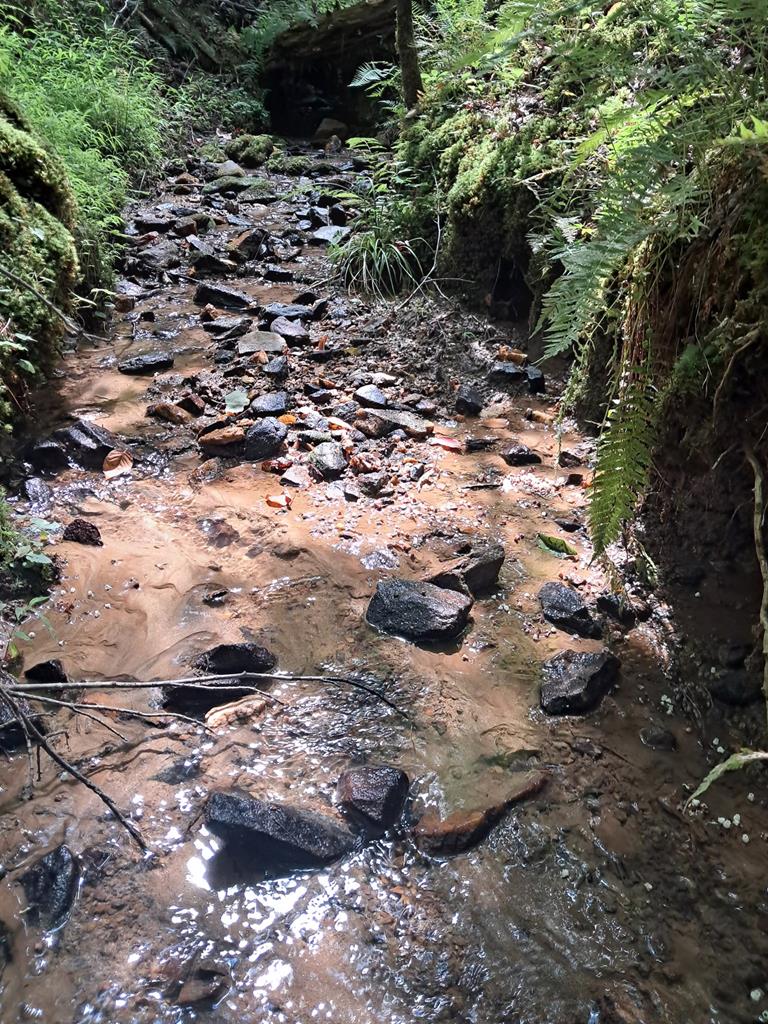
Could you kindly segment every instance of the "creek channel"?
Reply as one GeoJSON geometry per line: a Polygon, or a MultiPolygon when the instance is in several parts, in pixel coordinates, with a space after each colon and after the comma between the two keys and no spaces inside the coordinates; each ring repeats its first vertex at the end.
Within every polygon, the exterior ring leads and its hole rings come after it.
{"type": "Polygon", "coordinates": [[[267,698],[227,711],[213,726],[163,716],[163,689],[87,689],[81,699],[115,708],[88,719],[63,708],[46,721],[58,750],[114,799],[152,849],[145,855],[97,797],[42,755],[31,786],[23,748],[1,763],[2,1020],[84,1024],[167,1024],[186,1021],[363,1024],[457,1021],[475,1024],[748,1024],[767,1007],[765,807],[737,785],[713,792],[710,807],[685,815],[681,804],[713,761],[697,728],[670,710],[668,612],[650,597],[634,629],[598,618],[600,638],[575,637],[543,620],[537,594],[545,582],[564,582],[593,607],[608,583],[594,564],[583,523],[594,442],[572,429],[559,440],[551,419],[560,382],[498,366],[528,343],[520,325],[488,322],[440,296],[374,301],[349,295],[332,280],[325,243],[351,216],[338,197],[366,175],[348,151],[331,156],[298,146],[312,161],[304,178],[214,167],[194,154],[125,214],[131,240],[110,332],[102,343],[83,339],[37,402],[36,430],[21,452],[31,469],[18,508],[63,525],[77,518],[97,527],[101,545],[56,539],[51,547],[64,566],[46,613],[50,631],[33,621],[22,670],[56,658],[70,680],[170,680],[190,675],[193,660],[220,644],[257,643],[275,654],[279,672],[361,680],[388,699],[342,683],[265,679],[267,698]],[[335,789],[344,770],[365,765],[395,765],[411,780],[407,806],[393,828],[319,867],[270,866],[207,829],[203,813],[211,792],[232,791],[332,818],[344,826],[335,789]],[[469,545],[501,542],[506,555],[497,583],[475,599],[465,631],[445,644],[414,644],[369,626],[365,614],[378,583],[393,578],[423,581],[451,568],[469,545]],[[621,660],[620,682],[588,716],[546,715],[538,702],[543,662],[563,651],[598,652],[607,644],[621,660]],[[460,822],[498,806],[534,772],[546,783],[468,843],[419,844],[413,825],[425,814],[460,822]],[[251,399],[284,394],[283,446],[266,458],[243,458],[243,433],[258,420],[236,393],[251,399]],[[47,891],[31,893],[19,880],[49,850],[47,891]],[[105,477],[101,446],[131,453],[127,473],[105,477]],[[456,414],[461,386],[481,393],[480,415],[456,414]],[[111,432],[94,446],[72,437],[79,420],[111,432]],[[524,466],[503,455],[522,443],[540,458],[524,466]],[[563,539],[576,554],[558,558],[539,535],[563,539]],[[399,423],[377,420],[378,391],[399,423]]]}

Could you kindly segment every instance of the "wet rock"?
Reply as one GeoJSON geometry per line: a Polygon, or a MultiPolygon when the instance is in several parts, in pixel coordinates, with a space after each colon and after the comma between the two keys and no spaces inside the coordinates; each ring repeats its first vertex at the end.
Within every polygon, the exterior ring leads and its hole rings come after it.
{"type": "Polygon", "coordinates": [[[556,518],[554,521],[559,528],[568,533],[573,533],[583,529],[583,525],[580,521],[573,519],[556,518]]]}
{"type": "Polygon", "coordinates": [[[538,597],[545,619],[560,629],[588,638],[599,638],[602,634],[602,630],[579,593],[572,588],[557,582],[548,582],[540,589],[538,597]]]}
{"type": "Polygon", "coordinates": [[[172,354],[161,352],[152,352],[135,356],[118,362],[118,372],[128,375],[139,375],[150,374],[170,369],[174,364],[174,358],[172,354]]]}
{"type": "Polygon", "coordinates": [[[281,266],[278,264],[268,264],[263,271],[263,276],[265,280],[277,283],[284,283],[293,281],[295,276],[293,271],[286,267],[281,266]]]}
{"type": "Polygon", "coordinates": [[[250,228],[239,235],[228,244],[228,251],[242,260],[248,260],[271,255],[272,251],[269,232],[262,228],[250,228]]]}
{"type": "Polygon", "coordinates": [[[651,749],[671,752],[677,750],[677,740],[673,733],[669,730],[655,724],[652,724],[640,730],[640,738],[642,743],[651,749]]]}
{"type": "Polygon", "coordinates": [[[594,709],[617,680],[620,664],[618,659],[606,650],[598,652],[577,652],[567,649],[547,661],[543,667],[544,680],[541,685],[540,700],[542,709],[549,714],[556,715],[581,714],[594,709]]]}
{"type": "Polygon", "coordinates": [[[216,336],[226,336],[230,338],[242,336],[248,332],[253,322],[251,318],[247,317],[231,317],[221,316],[204,323],[203,326],[206,331],[216,336]]]}
{"type": "Polygon", "coordinates": [[[46,661],[37,663],[24,671],[25,678],[33,682],[50,683],[61,683],[65,684],[70,682],[60,660],[56,659],[51,659],[46,661]]]}
{"type": "Polygon", "coordinates": [[[392,826],[401,816],[409,788],[409,778],[402,770],[389,766],[362,766],[349,769],[341,774],[337,786],[337,797],[340,804],[351,820],[376,835],[392,826]]]}
{"type": "Polygon", "coordinates": [[[209,431],[199,436],[198,442],[206,457],[215,455],[236,456],[245,440],[245,430],[236,424],[232,425],[209,431]]]}
{"type": "Polygon", "coordinates": [[[174,224],[174,218],[171,216],[154,212],[147,212],[137,216],[134,221],[134,225],[139,233],[142,234],[153,232],[163,233],[169,231],[174,224]]]}
{"type": "Polygon", "coordinates": [[[285,340],[277,333],[256,330],[240,337],[237,343],[237,350],[239,355],[251,355],[263,351],[268,354],[280,354],[285,348],[285,340]]]}
{"type": "Polygon", "coordinates": [[[511,446],[502,456],[505,462],[511,466],[521,466],[541,464],[542,460],[540,456],[534,452],[526,445],[519,443],[511,446]]]}
{"type": "Polygon", "coordinates": [[[375,593],[369,604],[366,617],[369,624],[387,633],[403,637],[414,642],[451,639],[456,637],[465,629],[473,603],[472,598],[457,592],[437,587],[431,584],[400,579],[390,579],[379,582],[375,593]]]}
{"type": "Polygon", "coordinates": [[[544,393],[546,389],[546,383],[544,373],[537,367],[529,366],[525,368],[525,374],[527,378],[529,393],[536,394],[544,393]]]}
{"type": "Polygon", "coordinates": [[[253,859],[254,874],[269,867],[309,867],[327,864],[351,852],[356,843],[351,833],[327,816],[284,805],[270,803],[235,792],[213,792],[205,807],[205,824],[210,831],[228,844],[244,848],[253,859]]]}
{"type": "Polygon", "coordinates": [[[189,422],[191,418],[191,414],[176,404],[169,402],[160,402],[147,406],[146,415],[177,425],[181,425],[189,422]]]}
{"type": "Polygon", "coordinates": [[[52,499],[52,493],[50,487],[41,479],[36,477],[32,477],[25,480],[22,485],[22,489],[24,496],[28,502],[31,510],[43,511],[50,506],[52,499]]]}
{"type": "Polygon", "coordinates": [[[347,461],[342,447],[339,443],[331,441],[319,444],[310,454],[309,459],[312,468],[324,479],[329,480],[339,478],[347,468],[347,461]]]}
{"type": "Polygon", "coordinates": [[[637,615],[630,602],[621,595],[606,591],[598,596],[596,603],[597,610],[613,619],[625,628],[631,628],[636,624],[637,615]]]}
{"type": "Polygon", "coordinates": [[[181,757],[154,775],[152,779],[169,785],[176,786],[200,776],[202,772],[201,758],[187,758],[181,757]]]}
{"type": "Polygon", "coordinates": [[[746,706],[759,699],[762,693],[762,682],[760,676],[743,669],[722,670],[719,675],[711,677],[708,681],[708,686],[711,693],[718,701],[730,706],[746,706]]]}
{"type": "Polygon", "coordinates": [[[247,673],[261,673],[268,672],[275,668],[277,661],[276,657],[267,649],[254,643],[221,644],[197,656],[192,663],[193,668],[205,674],[216,675],[247,673]]]}
{"type": "Polygon", "coordinates": [[[215,166],[215,178],[219,178],[231,176],[234,177],[246,177],[246,173],[244,169],[233,160],[229,159],[215,166]]]}
{"type": "Polygon", "coordinates": [[[313,481],[307,467],[302,465],[296,465],[289,468],[280,478],[280,482],[285,485],[295,487],[302,489],[306,489],[312,486],[313,481]]]}
{"type": "Polygon", "coordinates": [[[718,646],[717,653],[717,658],[720,665],[725,668],[732,669],[741,668],[749,656],[752,650],[752,646],[748,644],[730,643],[724,643],[718,646]]]}
{"type": "Polygon", "coordinates": [[[54,431],[54,440],[62,444],[73,461],[85,468],[101,470],[106,456],[116,448],[124,448],[117,436],[97,424],[82,419],[69,426],[54,431]]]}
{"type": "Polygon", "coordinates": [[[288,344],[297,346],[309,344],[310,340],[310,334],[306,327],[302,324],[300,320],[290,320],[280,315],[271,322],[271,330],[283,337],[288,344]]]}
{"type": "Polygon", "coordinates": [[[370,384],[361,387],[356,390],[354,394],[354,398],[360,405],[365,407],[382,409],[388,406],[389,403],[386,395],[376,385],[370,384]]]}
{"type": "Polygon", "coordinates": [[[311,244],[322,245],[337,244],[342,241],[351,234],[351,228],[342,226],[333,225],[329,225],[316,229],[310,237],[311,244]]]}
{"type": "Polygon", "coordinates": [[[194,417],[200,417],[205,411],[206,405],[204,400],[201,396],[188,392],[182,396],[176,404],[181,409],[194,417]]]}
{"type": "Polygon", "coordinates": [[[249,176],[231,175],[227,175],[215,179],[203,186],[202,191],[203,195],[210,195],[219,194],[224,195],[231,194],[244,193],[251,189],[260,187],[261,183],[261,179],[249,176]]]}
{"type": "Polygon", "coordinates": [[[35,469],[42,472],[56,473],[69,468],[69,457],[63,445],[52,439],[44,439],[35,442],[27,452],[26,457],[35,469]]]}
{"type": "Polygon", "coordinates": [[[511,788],[504,800],[487,807],[456,811],[445,819],[441,819],[436,812],[428,812],[420,819],[413,832],[417,846],[423,851],[435,855],[448,855],[465,851],[480,842],[501,819],[513,805],[537,793],[545,786],[547,778],[543,773],[525,773],[512,783],[511,788]]]}
{"type": "Polygon", "coordinates": [[[138,257],[145,271],[149,270],[154,272],[179,266],[180,260],[177,244],[168,238],[156,244],[147,246],[139,251],[138,257]]]}
{"type": "Polygon", "coordinates": [[[557,465],[563,468],[575,468],[580,466],[583,464],[583,460],[577,455],[567,450],[561,450],[557,459],[557,465]]]}
{"type": "Polygon", "coordinates": [[[262,372],[267,375],[277,380],[283,380],[287,378],[290,370],[288,361],[285,356],[277,356],[271,360],[262,367],[262,372]]]}
{"type": "Polygon", "coordinates": [[[230,987],[230,976],[227,967],[211,961],[202,961],[192,968],[187,978],[182,982],[174,1001],[178,1006],[187,1007],[210,1008],[223,997],[230,987]]]}
{"type": "Polygon", "coordinates": [[[312,319],[312,307],[306,305],[294,303],[290,304],[278,303],[269,303],[264,310],[264,317],[270,323],[277,319],[292,321],[304,319],[304,320],[312,319]]]}
{"type": "Polygon", "coordinates": [[[267,416],[248,429],[245,436],[245,458],[252,461],[259,461],[273,457],[280,451],[288,433],[288,427],[277,419],[271,416],[267,416]]]}
{"type": "Polygon", "coordinates": [[[384,471],[362,474],[357,479],[358,484],[363,494],[372,497],[378,496],[386,487],[389,481],[388,474],[384,471]]]}
{"type": "Polygon", "coordinates": [[[246,308],[252,304],[252,300],[244,293],[221,285],[210,283],[200,283],[195,291],[194,302],[199,305],[211,304],[219,308],[234,310],[246,308]]]}
{"type": "Polygon", "coordinates": [[[259,417],[267,416],[274,417],[278,417],[286,413],[288,406],[288,394],[284,391],[278,391],[269,393],[256,398],[250,403],[249,410],[252,415],[259,417]]]}
{"type": "Polygon", "coordinates": [[[417,440],[425,440],[433,431],[433,425],[415,414],[404,411],[384,409],[373,410],[369,409],[359,415],[356,419],[354,424],[366,437],[375,438],[383,437],[399,429],[404,430],[407,435],[417,440]]]}
{"type": "Polygon", "coordinates": [[[466,416],[478,416],[482,410],[484,405],[484,401],[479,391],[471,385],[467,384],[461,384],[456,394],[455,403],[456,412],[466,416]]]}
{"type": "Polygon", "coordinates": [[[467,555],[430,578],[430,582],[436,586],[468,593],[476,596],[492,589],[496,584],[505,559],[504,547],[500,543],[490,542],[475,543],[467,555]]]}
{"type": "Polygon", "coordinates": [[[63,540],[91,546],[104,546],[99,529],[95,524],[87,520],[80,518],[76,518],[67,525],[63,532],[63,540]]]}
{"type": "Polygon", "coordinates": [[[493,383],[503,385],[516,384],[520,383],[526,379],[526,370],[513,362],[499,361],[492,364],[489,374],[489,380],[493,383]]]}
{"type": "Polygon", "coordinates": [[[19,879],[24,890],[28,906],[27,921],[48,931],[58,929],[66,922],[78,893],[80,874],[78,862],[68,847],[63,844],[38,859],[19,879]]]}
{"type": "MultiPolygon", "coordinates": [[[[8,752],[15,750],[26,745],[26,739],[22,721],[23,717],[29,721],[42,733],[46,732],[45,722],[39,711],[34,711],[26,699],[20,696],[15,696],[15,704],[18,710],[18,714],[4,702],[0,702],[0,750],[8,752]]],[[[16,685],[16,680],[0,669],[0,679],[3,685],[16,685]]],[[[32,742],[36,740],[33,735],[32,742]]]]}

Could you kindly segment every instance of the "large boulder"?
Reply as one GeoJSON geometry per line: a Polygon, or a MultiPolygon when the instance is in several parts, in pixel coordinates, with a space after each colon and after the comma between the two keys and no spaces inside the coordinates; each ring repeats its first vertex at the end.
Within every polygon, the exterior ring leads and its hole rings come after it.
{"type": "Polygon", "coordinates": [[[385,632],[417,642],[452,639],[458,636],[466,627],[473,602],[472,598],[462,593],[441,588],[429,583],[396,579],[387,579],[379,582],[366,614],[369,624],[385,632]]]}
{"type": "Polygon", "coordinates": [[[384,765],[354,767],[343,772],[337,783],[337,796],[341,806],[350,819],[371,833],[378,834],[395,823],[401,815],[409,788],[409,777],[399,769],[384,765]]]}
{"type": "Polygon", "coordinates": [[[42,857],[30,866],[19,880],[24,890],[28,906],[27,921],[46,930],[55,930],[65,923],[77,896],[80,873],[77,860],[68,847],[62,844],[42,857]]]}
{"type": "Polygon", "coordinates": [[[540,589],[538,597],[545,619],[560,629],[587,638],[600,638],[602,634],[602,627],[594,618],[590,610],[580,594],[573,588],[557,582],[548,582],[540,589]]]}
{"type": "Polygon", "coordinates": [[[283,805],[266,802],[239,792],[213,792],[206,803],[204,818],[206,827],[229,845],[236,844],[243,848],[243,852],[253,858],[254,872],[275,867],[312,867],[327,864],[343,856],[355,847],[355,839],[349,831],[327,816],[283,805]]]}
{"type": "Polygon", "coordinates": [[[594,709],[616,682],[620,666],[619,659],[605,649],[599,652],[578,652],[566,650],[547,661],[543,667],[544,678],[540,690],[540,704],[545,712],[555,715],[582,714],[594,709]]]}

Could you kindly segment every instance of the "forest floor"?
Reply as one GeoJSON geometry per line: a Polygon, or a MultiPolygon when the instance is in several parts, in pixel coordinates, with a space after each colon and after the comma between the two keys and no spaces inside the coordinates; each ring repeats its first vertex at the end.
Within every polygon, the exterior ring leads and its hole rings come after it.
{"type": "MultiPolygon", "coordinates": [[[[117,736],[97,721],[61,711],[48,729],[67,731],[58,747],[138,825],[153,854],[144,856],[98,798],[43,757],[30,789],[26,753],[18,750],[1,766],[0,918],[6,928],[1,1019],[151,1024],[192,1020],[354,1024],[447,1020],[491,1024],[620,1024],[756,1021],[768,1002],[764,845],[768,838],[768,812],[742,785],[718,788],[690,815],[681,806],[727,741],[672,713],[670,659],[675,640],[667,609],[650,595],[636,598],[640,618],[631,630],[593,611],[609,584],[591,557],[583,522],[593,442],[572,429],[559,441],[551,420],[560,381],[489,380],[489,366],[527,344],[521,327],[484,320],[424,292],[388,302],[351,297],[333,282],[321,230],[357,171],[344,153],[319,159],[309,180],[257,172],[251,187],[210,185],[218,173],[202,160],[170,168],[155,194],[125,212],[136,243],[126,260],[115,319],[104,343],[82,342],[37,402],[37,425],[24,453],[42,472],[26,485],[30,511],[63,525],[77,518],[97,527],[102,545],[60,540],[53,549],[65,565],[43,627],[23,647],[24,667],[59,658],[69,679],[167,680],[189,675],[193,659],[220,643],[256,642],[274,652],[281,672],[362,679],[403,711],[353,687],[278,679],[246,713],[206,731],[201,724],[104,712],[117,736]],[[361,763],[394,765],[412,781],[406,813],[392,829],[321,868],[262,873],[253,857],[213,836],[200,819],[211,791],[231,789],[342,821],[334,791],[341,772],[361,763]],[[507,553],[497,584],[475,600],[467,630],[440,645],[410,643],[369,626],[365,612],[380,580],[429,580],[480,541],[502,542],[507,553]],[[589,716],[547,716],[538,705],[542,665],[563,649],[596,653],[606,644],[622,661],[620,682],[589,716]],[[537,594],[555,580],[580,594],[602,639],[582,639],[545,622],[537,594]],[[264,399],[288,429],[269,455],[245,458],[256,416],[238,392],[264,399]],[[463,849],[468,818],[505,802],[535,772],[547,783],[463,849]],[[20,880],[41,855],[63,844],[76,855],[78,870],[59,856],[31,897],[20,880]],[[456,819],[440,847],[419,840],[413,823],[431,811],[456,819]],[[98,461],[111,447],[131,452],[131,471],[107,479],[98,461]],[[481,392],[480,415],[456,415],[460,386],[481,392]],[[562,538],[577,554],[561,558],[541,544],[540,534],[562,538]],[[274,319],[273,302],[306,307],[287,311],[266,338],[252,333],[274,319]],[[71,425],[80,419],[111,432],[89,443],[71,425]],[[520,466],[506,452],[523,443],[542,461],[520,466]],[[379,389],[394,420],[381,425],[379,389]],[[289,343],[286,355],[274,332],[282,325],[289,343]]],[[[158,713],[169,694],[150,690],[86,690],[93,703],[158,713]]]]}

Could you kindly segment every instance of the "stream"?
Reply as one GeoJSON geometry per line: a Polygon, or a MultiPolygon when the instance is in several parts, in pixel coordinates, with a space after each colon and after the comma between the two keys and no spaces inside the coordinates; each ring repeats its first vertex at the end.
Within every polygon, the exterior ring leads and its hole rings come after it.
{"type": "Polygon", "coordinates": [[[110,796],[151,847],[145,855],[96,796],[42,755],[30,765],[23,747],[1,762],[0,1019],[71,1024],[182,1024],[187,1021],[370,1024],[451,1021],[478,1024],[748,1024],[768,1008],[765,799],[736,784],[711,791],[705,805],[686,815],[681,806],[714,761],[720,742],[673,711],[668,608],[654,599],[632,630],[606,618],[601,639],[575,637],[544,620],[536,594],[547,581],[566,582],[593,604],[609,583],[594,563],[584,525],[594,441],[571,426],[559,441],[552,419],[565,370],[548,374],[545,394],[523,374],[500,384],[499,352],[528,348],[523,326],[472,315],[440,295],[374,301],[350,294],[333,281],[325,242],[350,216],[336,197],[363,174],[349,152],[328,155],[297,145],[315,161],[308,178],[258,172],[245,189],[197,158],[169,169],[155,191],[125,212],[132,237],[107,339],[82,339],[36,402],[35,430],[23,450],[34,479],[17,507],[59,525],[79,519],[98,527],[101,546],[56,538],[50,550],[64,561],[45,619],[28,625],[21,670],[57,658],[70,680],[171,680],[191,675],[194,658],[220,644],[257,643],[275,654],[279,673],[359,680],[388,699],[346,683],[280,679],[264,683],[267,694],[212,727],[163,715],[163,689],[87,689],[83,700],[119,709],[89,718],[50,706],[46,727],[61,754],[110,796]],[[203,820],[209,794],[231,790],[343,821],[335,788],[345,769],[390,764],[409,776],[409,800],[397,824],[325,865],[277,870],[210,832],[203,820]],[[475,600],[467,630],[444,643],[415,644],[369,626],[365,612],[380,580],[428,580],[481,540],[503,543],[506,556],[497,584],[475,600]],[[546,715],[539,706],[540,666],[563,649],[598,652],[606,643],[621,661],[620,682],[588,716],[546,715]],[[514,805],[466,849],[427,849],[415,840],[414,823],[429,812],[444,818],[496,807],[532,772],[545,775],[543,788],[514,805]],[[251,397],[286,392],[287,439],[275,456],[244,460],[234,391],[251,397]],[[66,453],[60,466],[55,432],[78,420],[104,427],[133,458],[128,472],[112,477],[66,453]],[[19,880],[40,857],[63,843],[77,861],[69,894],[47,927],[19,880]],[[274,303],[305,306],[307,317],[288,312],[288,356],[240,343],[274,303]],[[379,390],[407,426],[378,436],[359,434],[359,388],[379,390]],[[308,472],[310,453],[329,435],[344,451],[343,471],[308,472]],[[460,385],[481,390],[481,415],[458,416],[454,402],[460,385]],[[117,364],[150,353],[166,356],[157,373],[122,373],[117,364]],[[541,461],[512,466],[501,456],[524,443],[541,461]],[[538,535],[564,539],[577,554],[559,558],[538,535]],[[233,309],[216,306],[219,286],[241,294],[233,309]]]}

